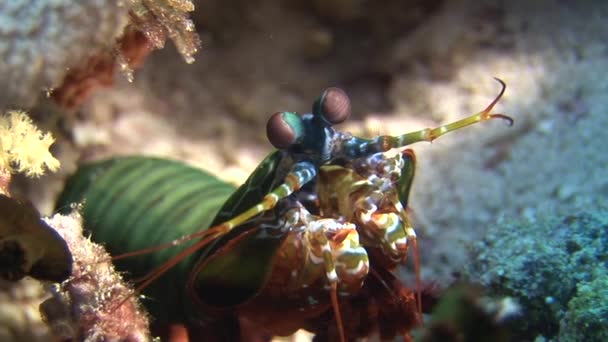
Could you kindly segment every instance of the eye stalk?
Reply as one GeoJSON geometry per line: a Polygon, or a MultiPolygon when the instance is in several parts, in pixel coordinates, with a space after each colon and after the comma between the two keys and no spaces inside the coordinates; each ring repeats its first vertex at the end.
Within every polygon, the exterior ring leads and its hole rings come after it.
{"type": "Polygon", "coordinates": [[[331,87],[326,89],[323,93],[315,102],[313,106],[313,114],[318,117],[319,117],[329,126],[335,125],[343,122],[349,118],[351,113],[351,105],[349,97],[341,88],[331,87]]]}
{"type": "Polygon", "coordinates": [[[291,112],[275,112],[269,119],[266,126],[267,136],[268,139],[273,146],[278,149],[285,149],[296,143],[300,142],[304,133],[304,129],[302,119],[297,113],[291,112]]]}

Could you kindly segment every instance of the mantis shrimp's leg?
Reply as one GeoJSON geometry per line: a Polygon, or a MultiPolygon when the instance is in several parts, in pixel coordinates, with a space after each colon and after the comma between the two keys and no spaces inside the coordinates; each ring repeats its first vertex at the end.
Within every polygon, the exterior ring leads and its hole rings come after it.
{"type": "Polygon", "coordinates": [[[226,232],[243,223],[257,215],[263,212],[274,208],[280,200],[287,197],[315,178],[317,173],[317,169],[312,163],[305,161],[301,161],[294,165],[293,169],[286,177],[284,182],[269,193],[264,196],[261,202],[250,208],[244,212],[229,220],[215,227],[226,232]]]}
{"type": "Polygon", "coordinates": [[[501,84],[502,89],[494,99],[484,110],[463,119],[433,128],[427,128],[417,131],[395,136],[378,136],[372,139],[364,139],[356,137],[352,137],[343,142],[344,154],[350,158],[354,158],[371,154],[377,152],[384,152],[394,148],[398,148],[418,142],[425,141],[431,142],[437,138],[445,134],[477,123],[492,119],[499,118],[505,120],[510,126],[515,121],[508,115],[491,113],[492,109],[503,95],[506,89],[506,85],[502,80],[495,78],[501,84]]]}

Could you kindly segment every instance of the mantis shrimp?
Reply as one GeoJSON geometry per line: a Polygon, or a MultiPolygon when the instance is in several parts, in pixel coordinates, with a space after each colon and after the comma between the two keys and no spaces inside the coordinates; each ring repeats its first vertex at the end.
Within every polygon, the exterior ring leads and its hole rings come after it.
{"type": "MultiPolygon", "coordinates": [[[[381,135],[367,140],[338,130],[334,126],[347,120],[351,112],[350,99],[340,88],[327,88],[314,103],[312,113],[276,112],[267,122],[267,137],[276,150],[268,155],[237,190],[209,174],[178,162],[148,157],[122,157],[86,165],[70,178],[58,202],[58,208],[69,208],[69,204],[84,201],[82,214],[94,240],[105,242],[112,254],[131,257],[120,260],[140,282],[150,298],[147,304],[156,320],[184,324],[190,327],[238,321],[262,327],[271,335],[286,335],[302,327],[311,330],[320,338],[344,341],[379,331],[382,338],[391,338],[398,334],[405,335],[421,322],[420,282],[416,235],[407,212],[409,192],[413,180],[416,161],[413,150],[403,148],[419,141],[431,141],[445,134],[488,119],[501,118],[512,124],[511,117],[491,112],[507,85],[497,78],[503,89],[483,111],[452,123],[395,136],[381,135]],[[392,272],[407,256],[411,246],[414,250],[418,292],[407,289],[392,272]],[[384,153],[392,149],[402,149],[395,157],[389,157],[384,153]],[[175,253],[174,245],[182,245],[182,250],[175,253]],[[146,274],[140,270],[154,270],[146,274]]],[[[238,334],[217,338],[227,340],[238,338],[238,334]]]]}

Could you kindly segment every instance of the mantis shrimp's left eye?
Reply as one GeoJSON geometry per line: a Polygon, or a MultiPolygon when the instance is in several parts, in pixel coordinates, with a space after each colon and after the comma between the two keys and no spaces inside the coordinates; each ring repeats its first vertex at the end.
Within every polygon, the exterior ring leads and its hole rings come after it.
{"type": "Polygon", "coordinates": [[[278,149],[285,149],[300,141],[303,135],[303,125],[301,117],[297,113],[291,112],[275,112],[269,119],[266,127],[268,139],[273,146],[278,149]]]}
{"type": "Polygon", "coordinates": [[[351,105],[349,97],[341,88],[331,87],[325,90],[321,96],[315,103],[313,106],[313,113],[316,115],[320,115],[328,124],[333,125],[341,123],[348,119],[351,113],[351,105]]]}

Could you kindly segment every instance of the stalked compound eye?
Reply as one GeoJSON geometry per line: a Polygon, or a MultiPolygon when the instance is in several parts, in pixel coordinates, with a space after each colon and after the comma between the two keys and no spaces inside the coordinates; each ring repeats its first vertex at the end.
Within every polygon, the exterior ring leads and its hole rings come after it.
{"type": "Polygon", "coordinates": [[[331,87],[325,90],[319,99],[313,104],[313,112],[314,114],[322,117],[329,125],[333,125],[341,123],[348,119],[351,113],[351,105],[349,97],[341,88],[331,87]]]}
{"type": "Polygon", "coordinates": [[[278,149],[285,149],[300,141],[303,135],[303,125],[301,117],[297,113],[291,112],[275,112],[269,119],[266,127],[268,139],[273,146],[278,149]]]}

